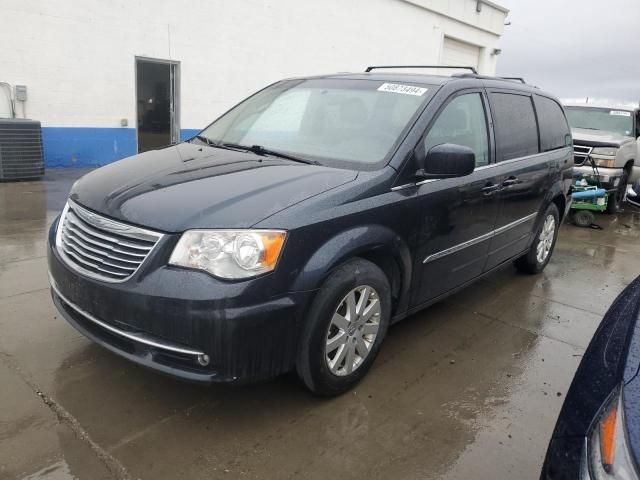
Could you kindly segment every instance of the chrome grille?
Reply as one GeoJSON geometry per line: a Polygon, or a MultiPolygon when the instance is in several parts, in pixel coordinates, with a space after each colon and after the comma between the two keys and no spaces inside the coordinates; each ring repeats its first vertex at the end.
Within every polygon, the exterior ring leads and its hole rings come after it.
{"type": "Polygon", "coordinates": [[[162,234],[105,218],[69,201],[63,211],[58,227],[56,239],[57,249],[68,265],[83,274],[91,277],[110,282],[118,282],[125,281],[134,274],[161,238],[162,234]]]}
{"type": "Polygon", "coordinates": [[[575,143],[573,147],[574,149],[574,164],[579,165],[583,165],[587,160],[593,149],[594,148],[586,146],[580,145],[575,145],[575,143]]]}

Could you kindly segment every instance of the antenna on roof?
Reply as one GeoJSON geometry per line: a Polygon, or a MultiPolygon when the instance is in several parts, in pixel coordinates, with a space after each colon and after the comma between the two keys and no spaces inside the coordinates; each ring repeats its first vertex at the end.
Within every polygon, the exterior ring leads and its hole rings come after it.
{"type": "Polygon", "coordinates": [[[380,66],[368,66],[365,72],[370,72],[375,69],[398,69],[413,68],[436,69],[461,69],[470,70],[472,73],[477,74],[477,72],[475,68],[471,66],[454,66],[416,65],[382,65],[380,66]]]}

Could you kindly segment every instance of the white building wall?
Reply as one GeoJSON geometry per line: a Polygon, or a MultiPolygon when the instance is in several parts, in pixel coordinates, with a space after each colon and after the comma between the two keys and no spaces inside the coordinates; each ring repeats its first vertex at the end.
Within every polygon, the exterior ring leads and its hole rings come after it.
{"type": "MultiPolygon", "coordinates": [[[[267,84],[284,77],[345,71],[361,71],[369,64],[439,63],[444,35],[481,46],[481,73],[494,74],[496,57],[490,54],[497,42],[506,13],[486,3],[478,14],[475,0],[237,0],[233,1],[215,0],[1,0],[0,12],[0,81],[28,85],[27,116],[41,121],[44,127],[87,127],[120,128],[120,119],[127,119],[130,127],[134,127],[136,119],[134,56],[180,61],[181,129],[200,129],[238,101],[267,84]]],[[[8,104],[0,91],[0,116],[7,116],[8,104]]]]}

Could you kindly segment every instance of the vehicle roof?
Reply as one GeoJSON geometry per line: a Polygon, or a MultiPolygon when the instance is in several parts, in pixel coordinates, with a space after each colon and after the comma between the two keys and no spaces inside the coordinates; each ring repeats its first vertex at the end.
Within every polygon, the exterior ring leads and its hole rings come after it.
{"type": "Polygon", "coordinates": [[[582,102],[563,102],[564,107],[573,107],[596,108],[600,108],[616,110],[634,111],[638,111],[640,108],[638,105],[620,103],[604,102],[586,103],[582,102]]]}
{"type": "Polygon", "coordinates": [[[441,85],[446,83],[456,77],[440,75],[434,75],[411,73],[385,72],[373,72],[369,73],[341,73],[321,75],[301,78],[334,78],[358,80],[391,81],[399,81],[401,80],[413,83],[432,85],[441,85]]]}
{"type": "Polygon", "coordinates": [[[481,75],[461,72],[457,72],[451,75],[434,75],[430,74],[393,72],[387,71],[384,72],[378,71],[372,72],[344,73],[329,74],[305,77],[297,77],[297,79],[328,79],[333,78],[357,80],[366,80],[396,82],[402,81],[419,84],[430,85],[442,85],[463,80],[490,81],[500,82],[500,86],[515,89],[529,90],[533,88],[538,92],[537,87],[515,80],[498,77],[481,75]]]}

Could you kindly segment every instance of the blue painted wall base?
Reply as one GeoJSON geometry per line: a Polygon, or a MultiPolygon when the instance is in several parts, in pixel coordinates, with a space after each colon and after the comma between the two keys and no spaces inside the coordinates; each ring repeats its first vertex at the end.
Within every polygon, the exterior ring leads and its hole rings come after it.
{"type": "MultiPolygon", "coordinates": [[[[42,132],[44,155],[46,168],[61,167],[85,167],[105,165],[114,161],[136,154],[136,130],[132,128],[102,128],[80,127],[43,127],[42,132]]],[[[199,129],[182,129],[180,133],[181,140],[186,140],[198,133],[199,129]]]]}
{"type": "Polygon", "coordinates": [[[188,140],[192,138],[202,130],[198,129],[182,129],[181,132],[181,136],[180,134],[181,141],[185,141],[188,140]]]}

